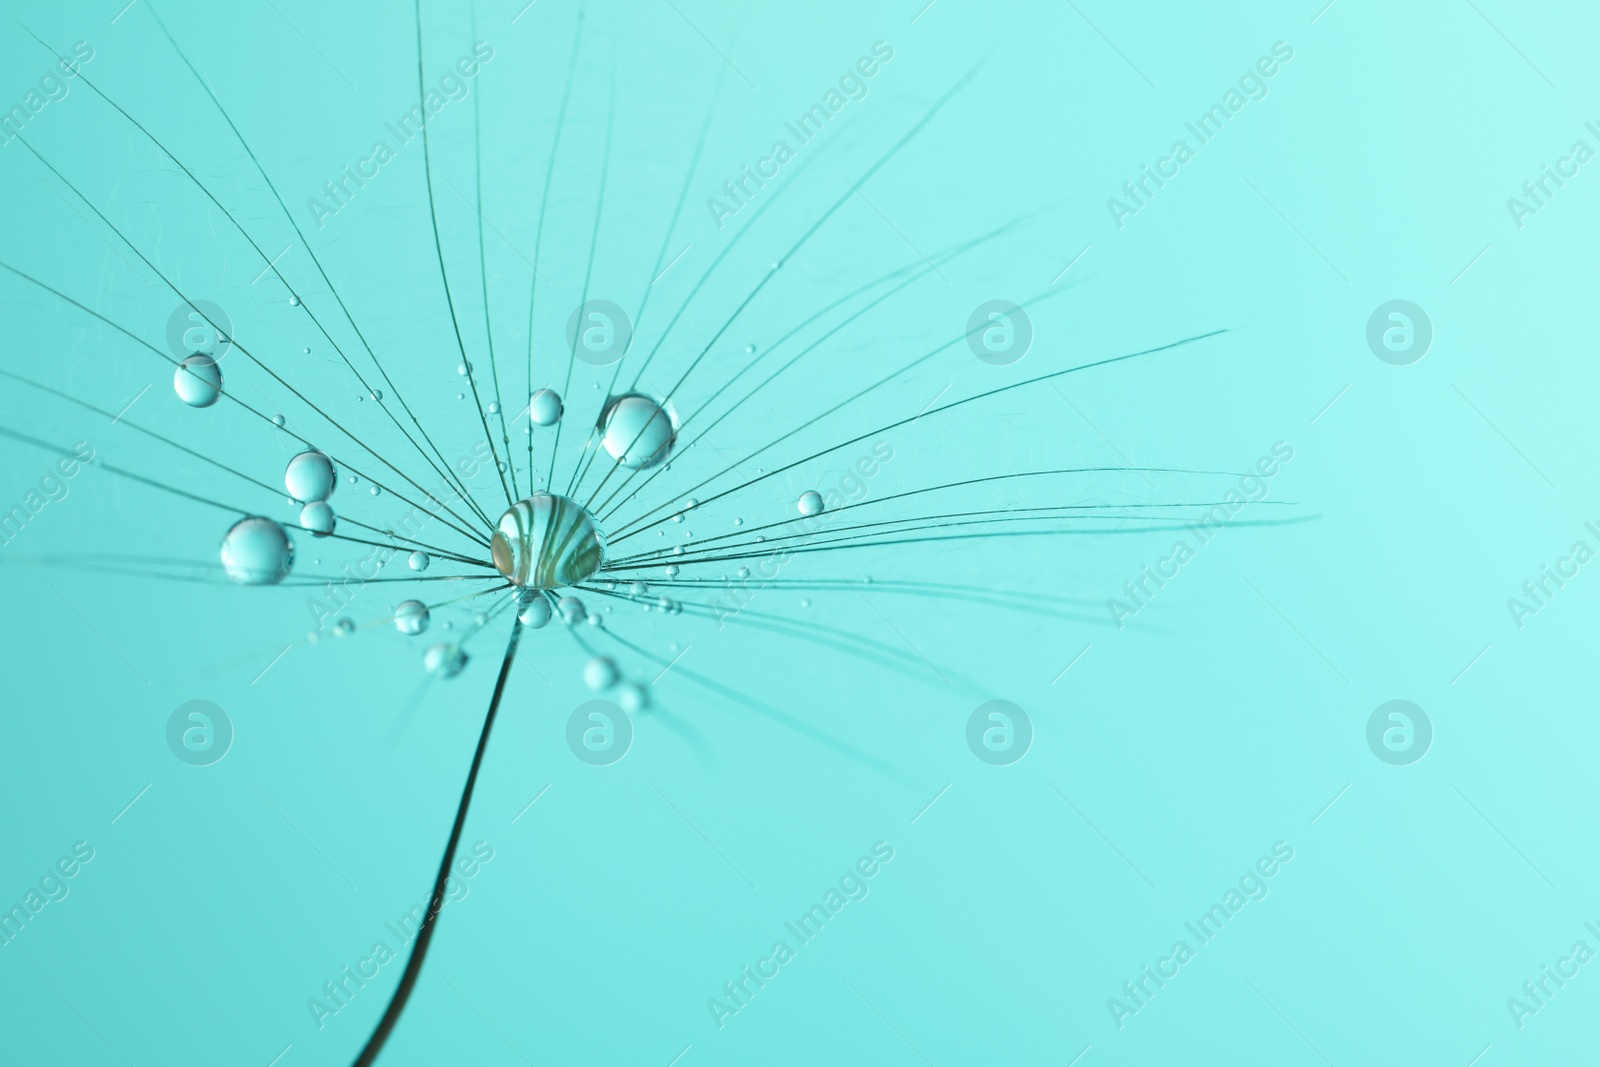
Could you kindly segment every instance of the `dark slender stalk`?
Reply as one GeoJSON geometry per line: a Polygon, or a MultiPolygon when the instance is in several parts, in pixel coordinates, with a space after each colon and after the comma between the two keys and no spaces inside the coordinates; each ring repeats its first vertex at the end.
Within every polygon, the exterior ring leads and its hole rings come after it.
{"type": "Polygon", "coordinates": [[[422,967],[444,899],[447,885],[479,771],[523,629],[520,620],[514,620],[504,657],[443,855],[426,912],[395,992],[369,1039],[354,1062],[352,1067],[371,1067],[376,1061],[405,1007],[422,967]]]}

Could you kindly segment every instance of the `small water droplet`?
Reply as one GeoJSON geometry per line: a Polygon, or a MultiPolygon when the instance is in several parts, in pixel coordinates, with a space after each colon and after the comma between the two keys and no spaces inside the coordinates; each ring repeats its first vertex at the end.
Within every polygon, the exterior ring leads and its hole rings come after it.
{"type": "Polygon", "coordinates": [[[237,584],[254,585],[275,584],[288,575],[294,561],[294,546],[282,525],[268,518],[256,516],[242,519],[227,531],[220,548],[220,560],[228,577],[237,584]]]}
{"type": "Polygon", "coordinates": [[[340,637],[347,636],[353,632],[355,628],[355,624],[349,618],[340,618],[335,624],[333,629],[336,636],[340,637]]]}
{"type": "Polygon", "coordinates": [[[801,515],[809,517],[821,513],[823,509],[823,501],[820,493],[814,490],[808,490],[801,495],[798,501],[798,509],[801,515]]]}
{"type": "Polygon", "coordinates": [[[289,298],[289,304],[292,306],[300,306],[300,300],[297,295],[291,294],[289,298]]]}
{"type": "Polygon", "coordinates": [[[487,410],[488,414],[495,415],[499,414],[501,407],[498,401],[491,401],[487,406],[487,410]]]}
{"type": "Polygon", "coordinates": [[[672,448],[678,427],[676,416],[671,407],[643,394],[632,393],[612,398],[605,406],[599,420],[602,447],[620,465],[634,469],[645,469],[661,463],[667,458],[672,448]]]}
{"type": "Polygon", "coordinates": [[[281,413],[273,416],[272,423],[279,428],[283,428],[287,422],[285,418],[281,413]]]}
{"type": "Polygon", "coordinates": [[[408,565],[411,570],[415,572],[421,572],[426,571],[431,561],[429,556],[423,551],[417,550],[409,554],[408,561],[408,565]]]}
{"type": "Polygon", "coordinates": [[[330,505],[324,501],[318,500],[306,504],[300,511],[299,523],[302,528],[308,530],[316,537],[324,537],[330,535],[335,527],[336,517],[330,505]]]}
{"type": "Polygon", "coordinates": [[[549,622],[552,616],[551,606],[547,598],[541,595],[537,595],[530,598],[521,608],[519,614],[519,619],[524,626],[534,629],[542,628],[549,622]]]}
{"type": "Polygon", "coordinates": [[[584,679],[588,687],[596,691],[604,691],[615,685],[619,679],[619,672],[615,663],[607,657],[594,656],[586,664],[584,670],[584,679]]]}
{"type": "Polygon", "coordinates": [[[582,621],[587,613],[583,604],[578,598],[570,596],[560,598],[557,606],[563,618],[567,623],[572,624],[582,621]]]}
{"type": "Polygon", "coordinates": [[[284,483],[291,497],[298,502],[308,503],[316,501],[325,501],[333,492],[337,482],[336,472],[330,458],[325,453],[315,450],[308,450],[300,453],[291,458],[285,468],[284,483]]]}
{"type": "Polygon", "coordinates": [[[745,354],[754,354],[756,350],[756,346],[752,343],[745,346],[745,354]]]}
{"type": "Polygon", "coordinates": [[[402,634],[410,636],[421,634],[427,629],[430,621],[430,611],[423,602],[413,599],[401,602],[394,610],[394,622],[397,630],[402,634]]]}
{"type": "Polygon", "coordinates": [[[184,359],[174,371],[174,389],[180,400],[193,407],[208,407],[220,398],[222,386],[222,376],[220,367],[210,355],[196,354],[184,359]]]}
{"type": "Polygon", "coordinates": [[[449,678],[457,675],[464,669],[468,658],[466,654],[458,645],[451,643],[440,643],[429,647],[424,653],[423,662],[425,670],[442,678],[449,678]]]}
{"type": "Polygon", "coordinates": [[[648,695],[646,689],[633,681],[622,684],[617,693],[617,703],[622,710],[630,714],[641,711],[648,706],[648,695]]]}
{"type": "Polygon", "coordinates": [[[469,375],[472,369],[470,363],[464,361],[457,366],[457,374],[464,377],[469,375]]]}
{"type": "Polygon", "coordinates": [[[676,577],[680,572],[680,567],[675,564],[670,564],[664,569],[669,578],[676,577]]]}
{"type": "Polygon", "coordinates": [[[375,497],[381,495],[381,490],[378,485],[371,486],[369,491],[371,495],[375,497]]]}

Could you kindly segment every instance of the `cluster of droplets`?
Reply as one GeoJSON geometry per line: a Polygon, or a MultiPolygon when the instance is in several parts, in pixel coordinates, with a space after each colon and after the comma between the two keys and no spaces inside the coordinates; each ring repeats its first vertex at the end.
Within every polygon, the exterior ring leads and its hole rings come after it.
{"type": "MultiPolygon", "coordinates": [[[[642,393],[631,392],[609,398],[595,424],[601,447],[619,466],[635,470],[652,469],[669,459],[680,426],[671,404],[642,393]]],[[[251,515],[234,524],[223,539],[220,555],[226,575],[238,584],[261,585],[281,582],[291,571],[296,551],[287,531],[278,521],[251,515]]],[[[291,502],[300,506],[299,525],[316,538],[332,535],[338,519],[329,501],[339,479],[331,457],[312,448],[294,455],[285,466],[284,484],[291,502]]],[[[578,598],[568,595],[553,600],[544,590],[518,589],[518,619],[523,626],[538,630],[557,618],[567,625],[602,626],[602,616],[589,612],[578,598]]],[[[195,408],[213,405],[222,393],[222,370],[212,357],[198,353],[180,363],[173,385],[180,399],[195,408]]],[[[583,680],[594,691],[615,691],[620,706],[631,712],[647,706],[646,688],[624,678],[615,661],[605,656],[593,656],[584,666],[583,680]]],[[[422,655],[425,672],[440,679],[457,676],[469,660],[460,642],[441,642],[429,646],[422,655]]],[[[527,410],[529,429],[556,426],[564,414],[564,401],[556,391],[545,388],[531,393],[527,410]]],[[[401,635],[418,637],[429,629],[432,612],[421,600],[406,600],[395,606],[392,621],[401,635]]],[[[683,605],[666,597],[653,598],[639,597],[645,611],[680,614],[683,605]]],[[[408,568],[419,574],[430,566],[430,555],[419,549],[408,554],[408,568]]],[[[343,618],[333,626],[336,637],[354,632],[354,623],[343,618]]],[[[465,361],[456,369],[462,377],[470,376],[472,369],[465,361]]],[[[488,404],[489,414],[501,413],[498,400],[488,404]]],[[[693,498],[685,501],[684,514],[698,505],[693,498]]],[[[280,414],[271,421],[280,428],[286,423],[280,414]]],[[[382,393],[374,390],[370,398],[381,402],[382,393]]],[[[676,564],[667,568],[669,576],[679,573],[676,564]]],[[[487,617],[479,615],[478,626],[487,625],[487,617]]],[[[371,495],[379,495],[379,487],[372,485],[371,495]]]]}
{"type": "Polygon", "coordinates": [[[334,531],[336,517],[328,500],[337,486],[337,476],[331,459],[325,453],[309,449],[292,457],[285,468],[284,481],[291,500],[302,505],[299,517],[299,525],[317,537],[326,537],[334,531]]]}

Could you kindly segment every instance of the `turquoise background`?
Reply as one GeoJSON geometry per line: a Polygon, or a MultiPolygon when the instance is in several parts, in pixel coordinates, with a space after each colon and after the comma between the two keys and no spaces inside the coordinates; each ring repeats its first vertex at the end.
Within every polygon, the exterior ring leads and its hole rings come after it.
{"type": "MultiPolygon", "coordinates": [[[[1600,923],[1600,862],[1584,842],[1595,808],[1591,565],[1518,628],[1506,602],[1581,539],[1597,549],[1591,244],[1600,209],[1591,163],[1519,229],[1505,201],[1593,133],[1595,15],[1573,4],[1175,4],[591,4],[541,252],[536,376],[560,380],[564,321],[583,293],[614,76],[615,138],[589,293],[634,309],[646,289],[718,74],[726,78],[682,214],[631,361],[737,231],[751,226],[669,336],[647,380],[663,393],[768,267],[975,63],[975,78],[793,257],[673,400],[690,413],[757,348],[848,290],[1042,208],[1025,226],[947,264],[849,327],[707,437],[735,458],[962,332],[979,303],[1059,293],[1030,310],[1036,340],[1019,364],[989,367],[960,344],[745,466],[772,468],[945,400],[1223,327],[1234,331],[1201,344],[1012,391],[882,435],[895,455],[869,483],[873,497],[989,472],[1108,464],[1245,472],[1280,441],[1294,449],[1268,491],[1120,629],[1105,604],[1178,536],[1114,521],[1091,536],[981,539],[795,557],[784,578],[873,579],[879,590],[763,591],[751,609],[858,635],[843,644],[618,607],[606,627],[679,666],[659,679],[626,758],[607,768],[580,763],[564,742],[586,655],[557,626],[525,635],[464,836],[494,851],[451,906],[383,1064],[1483,1064],[1577,1063],[1592,1054],[1600,981],[1588,964],[1519,1029],[1506,1002],[1600,923]],[[704,203],[880,39],[895,56],[754,202],[719,231],[704,203]],[[895,858],[721,1030],[706,1004],[880,840],[895,858]],[[1280,40],[1294,57],[1138,214],[1117,227],[1106,204],[1280,40]],[[1294,849],[1269,886],[1120,1029],[1107,1005],[1279,841],[1294,849]],[[990,767],[966,747],[967,717],[991,697],[1024,707],[1036,734],[1020,763],[990,767]],[[1392,698],[1424,707],[1435,736],[1420,762],[1391,767],[1367,748],[1367,717],[1392,698]],[[1421,362],[1390,366],[1364,340],[1372,309],[1398,298],[1424,307],[1435,335],[1421,362]],[[887,591],[891,578],[1006,589],[1053,614],[887,591]],[[802,725],[696,684],[691,671],[802,725]]],[[[501,637],[485,630],[459,678],[424,685],[420,650],[468,611],[438,611],[428,638],[403,638],[382,621],[405,586],[363,588],[348,612],[358,633],[307,645],[309,590],[184,582],[70,566],[111,553],[211,563],[228,515],[90,467],[0,551],[6,630],[0,905],[12,905],[78,840],[95,856],[0,954],[0,1062],[23,1064],[346,1064],[356,1055],[401,969],[395,962],[319,1030],[306,1003],[427,893],[499,661],[501,637]],[[193,698],[220,704],[236,730],[226,758],[197,769],[167,750],[167,717],[193,698]]],[[[165,3],[158,10],[250,141],[396,382],[451,458],[483,438],[460,383],[414,142],[319,231],[303,204],[416,101],[415,27],[406,4],[165,3]]],[[[24,134],[177,284],[228,309],[238,338],[407,472],[426,471],[220,211],[86,85],[71,83],[24,134]]],[[[521,393],[536,216],[577,14],[572,2],[483,3],[475,25],[496,53],[478,76],[489,296],[507,396],[521,393]]],[[[144,9],[111,3],[4,6],[55,47],[93,46],[83,73],[184,160],[263,246],[344,344],[330,299],[258,175],[144,9]]],[[[171,394],[169,364],[9,274],[0,279],[7,367],[133,420],[274,485],[296,442],[228,405],[189,410],[171,394]]],[[[176,299],[16,143],[0,146],[4,259],[161,346],[176,299]]],[[[5,382],[0,424],[289,523],[285,501],[60,400],[5,382]]],[[[487,367],[472,198],[472,103],[453,102],[430,127],[440,227],[469,355],[487,367]]],[[[1237,475],[1166,475],[1005,483],[950,493],[951,508],[1216,500],[1237,475]]],[[[800,491],[837,482],[864,444],[757,483],[667,532],[721,533],[789,516],[800,491]]],[[[304,433],[360,456],[263,374],[231,355],[227,384],[304,433]]],[[[471,45],[468,8],[429,0],[422,15],[430,82],[471,45]]],[[[20,102],[54,60],[7,19],[0,104],[20,102]]],[[[662,504],[730,461],[698,445],[629,506],[662,504]]],[[[6,439],[0,506],[22,501],[55,457],[6,439]]],[[[568,399],[563,471],[610,375],[579,365],[568,399]]],[[[364,549],[297,536],[300,573],[326,573],[364,549]]],[[[346,483],[332,499],[341,514],[381,523],[398,502],[346,483]]],[[[623,651],[624,673],[648,683],[661,666],[623,651]]]]}

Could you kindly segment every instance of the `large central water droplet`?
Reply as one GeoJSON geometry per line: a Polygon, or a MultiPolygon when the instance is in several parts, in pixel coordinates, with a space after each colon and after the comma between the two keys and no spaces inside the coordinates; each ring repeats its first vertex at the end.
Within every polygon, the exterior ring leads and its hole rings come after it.
{"type": "Polygon", "coordinates": [[[577,585],[594,575],[604,562],[604,542],[589,512],[569,498],[540,492],[517,503],[503,514],[491,539],[491,555],[496,568],[515,585],[537,589],[552,589],[577,585]]]}

